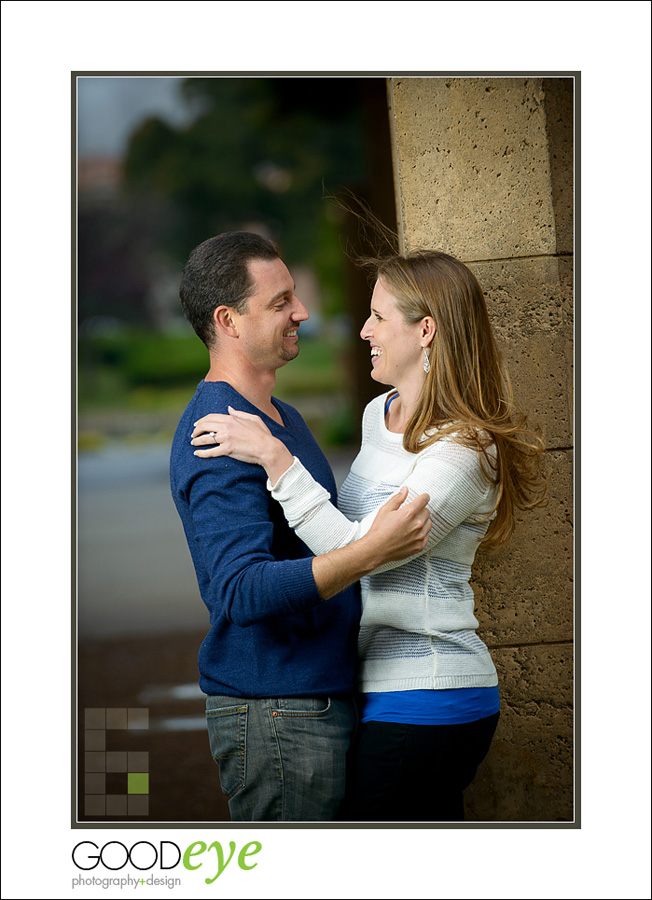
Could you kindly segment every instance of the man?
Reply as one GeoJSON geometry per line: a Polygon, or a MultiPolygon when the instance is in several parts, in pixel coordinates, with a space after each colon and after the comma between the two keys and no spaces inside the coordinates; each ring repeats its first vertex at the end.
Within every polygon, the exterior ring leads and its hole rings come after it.
{"type": "Polygon", "coordinates": [[[259,416],[334,497],[336,492],[331,469],[298,412],[272,396],[277,369],[298,356],[298,327],[309,315],[294,293],[294,283],[274,244],[255,234],[233,231],[207,240],[192,252],[184,272],[179,296],[188,319],[209,350],[210,367],[179,423],[171,453],[171,485],[195,567],[201,595],[209,611],[211,627],[199,653],[200,686],[207,695],[206,713],[212,754],[219,767],[221,787],[228,796],[232,820],[321,821],[334,819],[345,793],[345,759],[356,720],[353,701],[355,648],[360,612],[357,580],[388,559],[400,559],[414,551],[414,535],[423,525],[423,505],[416,502],[399,510],[401,498],[391,501],[365,538],[324,556],[314,557],[289,528],[279,505],[269,497],[264,469],[228,458],[204,459],[195,456],[190,440],[195,422],[208,413],[226,413],[229,406],[259,416]]]}

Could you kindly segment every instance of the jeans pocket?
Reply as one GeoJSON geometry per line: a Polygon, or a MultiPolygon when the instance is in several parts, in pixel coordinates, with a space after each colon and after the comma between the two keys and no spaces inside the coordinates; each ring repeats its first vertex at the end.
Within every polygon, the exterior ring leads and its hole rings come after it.
{"type": "Polygon", "coordinates": [[[330,712],[331,706],[331,699],[328,697],[291,697],[289,698],[279,698],[276,702],[276,707],[273,711],[273,716],[292,717],[319,718],[325,716],[330,712]]]}
{"type": "Polygon", "coordinates": [[[205,710],[211,751],[214,761],[218,764],[221,789],[227,797],[232,798],[246,785],[246,733],[248,708],[246,704],[205,710]]]}

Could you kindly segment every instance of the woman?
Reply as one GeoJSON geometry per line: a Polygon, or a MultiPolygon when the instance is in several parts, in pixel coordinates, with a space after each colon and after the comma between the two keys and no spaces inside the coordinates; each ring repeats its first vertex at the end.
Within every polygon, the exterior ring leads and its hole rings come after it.
{"type": "Polygon", "coordinates": [[[541,440],[526,429],[524,416],[516,411],[510,385],[492,334],[483,293],[474,275],[459,261],[441,252],[423,251],[378,261],[370,315],[360,334],[370,345],[373,379],[394,389],[370,402],[364,414],[362,447],[340,492],[339,511],[329,503],[329,497],[257,417],[234,411],[228,416],[207,416],[198,423],[193,435],[195,446],[220,445],[197,451],[200,455],[229,455],[265,466],[271,491],[299,536],[316,555],[346,544],[366,533],[379,507],[402,486],[408,487],[408,498],[428,492],[432,528],[425,551],[408,560],[384,565],[362,581],[363,610],[359,641],[362,714],[354,762],[352,819],[363,821],[462,821],[464,792],[489,748],[500,714],[496,671],[487,649],[476,634],[473,593],[469,583],[471,567],[478,545],[501,547],[513,532],[515,507],[528,508],[542,503],[545,486],[540,471],[541,440]]]}

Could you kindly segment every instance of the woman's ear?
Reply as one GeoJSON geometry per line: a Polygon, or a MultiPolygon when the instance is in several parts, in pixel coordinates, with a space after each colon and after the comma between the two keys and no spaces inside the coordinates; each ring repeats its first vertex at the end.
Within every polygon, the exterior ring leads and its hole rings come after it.
{"type": "Polygon", "coordinates": [[[230,337],[238,337],[237,320],[237,314],[231,307],[225,306],[219,306],[214,310],[213,317],[216,334],[223,334],[230,337]]]}
{"type": "Polygon", "coordinates": [[[431,316],[425,316],[421,322],[421,330],[420,334],[422,347],[426,348],[430,346],[436,333],[436,326],[434,320],[431,316]]]}

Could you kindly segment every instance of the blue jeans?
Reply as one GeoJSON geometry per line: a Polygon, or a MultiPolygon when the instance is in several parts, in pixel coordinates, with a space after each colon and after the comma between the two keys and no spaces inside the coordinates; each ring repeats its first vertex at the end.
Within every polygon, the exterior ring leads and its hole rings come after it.
{"type": "Polygon", "coordinates": [[[256,699],[208,694],[206,701],[206,715],[212,755],[219,768],[221,788],[228,798],[232,821],[333,821],[344,799],[346,783],[346,759],[357,718],[354,699],[328,698],[288,698],[256,699]]]}

